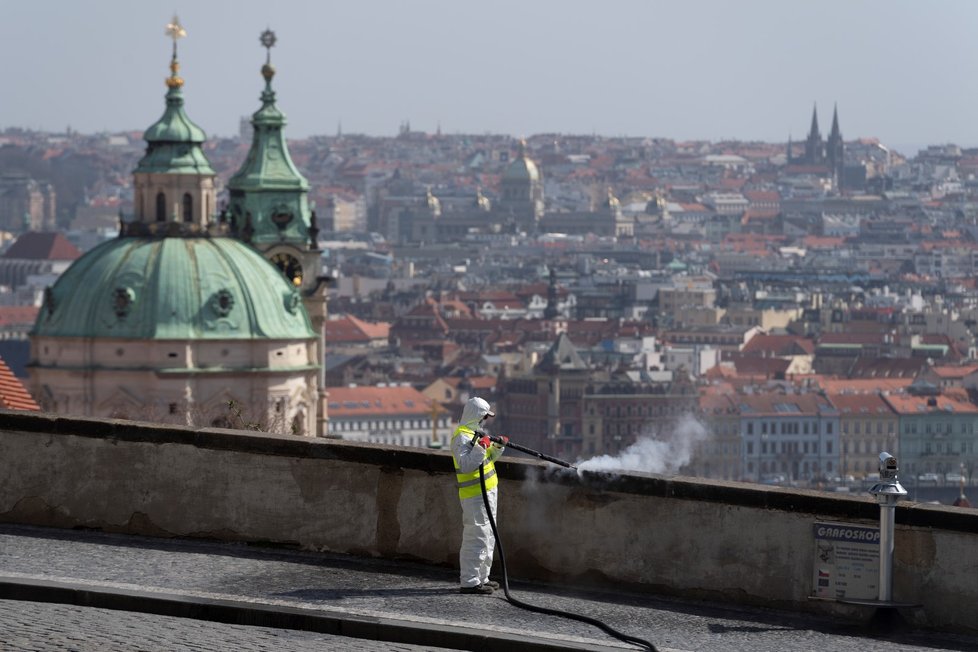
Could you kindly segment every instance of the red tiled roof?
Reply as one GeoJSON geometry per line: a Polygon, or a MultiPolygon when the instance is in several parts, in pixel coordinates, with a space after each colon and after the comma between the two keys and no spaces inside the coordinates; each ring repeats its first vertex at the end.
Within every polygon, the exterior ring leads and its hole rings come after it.
{"type": "Polygon", "coordinates": [[[901,414],[922,414],[930,412],[947,412],[959,414],[973,414],[978,413],[978,407],[963,398],[953,397],[946,394],[938,396],[916,396],[909,394],[889,394],[883,397],[893,410],[901,414]]]}
{"type": "Polygon", "coordinates": [[[20,380],[15,377],[6,363],[0,358],[0,407],[13,410],[40,411],[39,406],[20,380]]]}
{"type": "Polygon", "coordinates": [[[840,237],[820,236],[809,235],[802,238],[802,242],[803,246],[813,249],[834,249],[845,245],[845,238],[840,237]]]}
{"type": "Polygon", "coordinates": [[[745,376],[782,377],[790,366],[791,361],[781,358],[770,358],[750,356],[742,356],[736,355],[729,360],[735,367],[738,375],[745,376]]]}
{"type": "Polygon", "coordinates": [[[931,367],[931,371],[940,378],[962,378],[978,370],[978,365],[936,365],[931,367]]]}
{"type": "Polygon", "coordinates": [[[888,391],[897,391],[907,387],[912,383],[913,379],[908,377],[898,378],[880,378],[817,378],[816,384],[828,393],[832,394],[844,392],[869,393],[888,391]]]}
{"type": "Polygon", "coordinates": [[[839,410],[842,415],[855,414],[891,414],[892,410],[878,393],[833,393],[828,395],[830,402],[839,410]]]}
{"type": "Polygon", "coordinates": [[[816,394],[809,393],[805,394],[788,394],[766,393],[762,394],[743,395],[738,397],[738,402],[747,409],[741,408],[742,414],[782,416],[789,416],[815,413],[820,409],[835,409],[827,400],[816,394]],[[780,406],[794,406],[792,410],[784,409],[780,406]]]}
{"type": "Polygon", "coordinates": [[[787,356],[811,354],[815,351],[813,341],[803,336],[787,335],[757,334],[746,343],[741,352],[745,354],[753,354],[764,353],[777,356],[787,356]]]}
{"type": "Polygon", "coordinates": [[[378,323],[366,322],[351,315],[347,315],[336,319],[327,320],[324,327],[326,341],[332,344],[343,343],[369,342],[380,339],[387,340],[389,333],[390,325],[384,322],[378,323]]]}
{"type": "Polygon", "coordinates": [[[701,392],[698,397],[699,408],[701,412],[707,415],[714,414],[718,414],[731,413],[736,411],[736,405],[731,395],[734,391],[731,386],[726,385],[726,390],[731,394],[715,392],[701,392]]]}
{"type": "Polygon", "coordinates": [[[46,260],[75,260],[81,256],[81,252],[59,232],[27,232],[20,236],[3,255],[4,258],[15,259],[46,260]]]}
{"type": "Polygon", "coordinates": [[[22,325],[35,323],[40,307],[35,306],[0,306],[0,327],[14,325],[22,325]]]}
{"type": "Polygon", "coordinates": [[[424,395],[413,387],[396,386],[398,387],[329,387],[328,408],[331,418],[345,418],[379,415],[426,415],[430,413],[431,401],[424,395]]]}
{"type": "Polygon", "coordinates": [[[769,208],[751,207],[744,211],[743,223],[748,223],[752,220],[756,221],[763,220],[772,220],[780,215],[780,210],[776,208],[769,208]]]}
{"type": "Polygon", "coordinates": [[[772,203],[778,203],[782,200],[779,192],[773,191],[749,190],[742,193],[751,203],[759,203],[763,202],[772,203]]]}

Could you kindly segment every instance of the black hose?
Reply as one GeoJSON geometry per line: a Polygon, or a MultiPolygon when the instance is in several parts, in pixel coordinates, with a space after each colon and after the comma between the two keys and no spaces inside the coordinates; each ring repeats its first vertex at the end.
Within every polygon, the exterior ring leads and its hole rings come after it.
{"type": "Polygon", "coordinates": [[[496,543],[502,571],[503,587],[506,598],[512,605],[534,612],[573,619],[592,625],[599,628],[608,634],[626,643],[632,644],[652,652],[658,652],[653,643],[631,636],[619,632],[600,620],[586,616],[570,612],[542,607],[523,602],[514,597],[510,594],[505,557],[501,542],[488,497],[488,492],[486,486],[483,465],[479,465],[479,471],[481,488],[486,512],[496,543]]]}

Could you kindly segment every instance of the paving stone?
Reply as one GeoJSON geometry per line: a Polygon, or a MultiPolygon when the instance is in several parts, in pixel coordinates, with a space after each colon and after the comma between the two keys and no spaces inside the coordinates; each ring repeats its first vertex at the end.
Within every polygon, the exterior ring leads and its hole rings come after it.
{"type": "MultiPolygon", "coordinates": [[[[523,610],[507,602],[500,591],[491,596],[459,595],[456,570],[411,563],[201,541],[159,539],[6,525],[0,527],[0,575],[18,578],[84,583],[100,590],[175,593],[194,599],[226,599],[257,604],[318,610],[335,615],[395,619],[407,626],[445,628],[464,627],[490,634],[544,638],[582,649],[636,649],[610,637],[593,625],[523,610]]],[[[651,641],[661,650],[802,652],[858,649],[862,652],[895,652],[978,649],[978,639],[925,632],[903,632],[890,639],[871,638],[850,622],[786,612],[660,598],[627,593],[582,591],[510,580],[513,595],[531,604],[593,617],[626,634],[651,641]]],[[[39,648],[64,650],[72,635],[82,635],[81,645],[89,644],[90,617],[87,611],[70,611],[58,617],[19,620],[14,609],[0,625],[22,640],[53,625],[52,637],[61,636],[61,647],[39,648]]],[[[247,628],[255,641],[251,647],[208,648],[211,639],[185,643],[202,649],[301,650],[311,632],[266,631],[260,641],[258,628],[247,628]]],[[[143,634],[150,648],[171,649],[168,627],[149,617],[130,621],[121,617],[116,641],[143,634]]],[[[375,648],[321,646],[316,649],[420,649],[394,642],[375,648]]],[[[195,631],[217,623],[178,619],[185,631],[195,631]]],[[[345,639],[342,645],[354,645],[358,639],[345,639]]]]}

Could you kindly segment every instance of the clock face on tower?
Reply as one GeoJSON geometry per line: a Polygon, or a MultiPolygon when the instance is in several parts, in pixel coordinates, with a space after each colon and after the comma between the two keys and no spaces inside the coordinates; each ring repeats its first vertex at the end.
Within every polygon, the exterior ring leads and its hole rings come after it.
{"type": "Polygon", "coordinates": [[[301,285],[302,281],[303,270],[299,261],[291,255],[286,253],[277,253],[270,258],[270,261],[279,268],[288,280],[295,286],[301,285]]]}

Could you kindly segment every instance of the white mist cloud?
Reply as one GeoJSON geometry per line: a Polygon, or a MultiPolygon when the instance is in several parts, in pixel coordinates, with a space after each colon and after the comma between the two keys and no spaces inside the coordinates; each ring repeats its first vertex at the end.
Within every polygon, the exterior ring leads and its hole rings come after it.
{"type": "Polygon", "coordinates": [[[580,462],[576,465],[580,471],[633,471],[660,474],[672,475],[689,462],[696,444],[708,438],[709,431],[692,415],[684,415],[670,431],[659,433],[657,437],[650,435],[641,435],[639,439],[616,456],[604,455],[580,462]]]}

